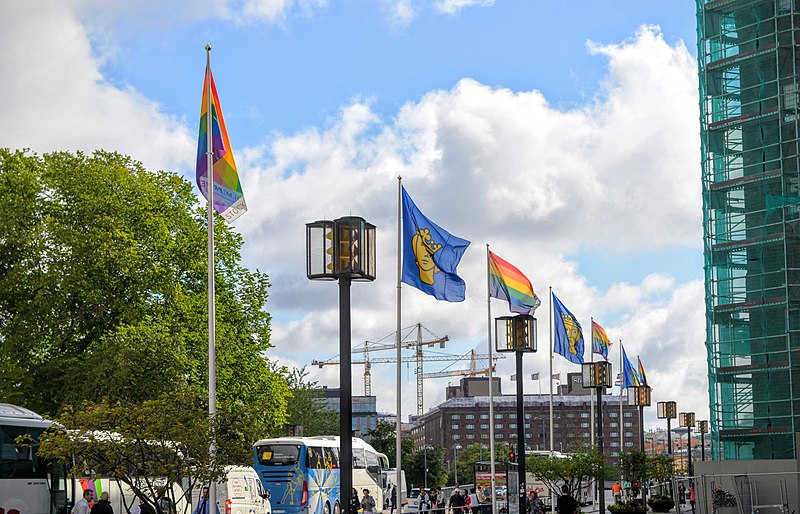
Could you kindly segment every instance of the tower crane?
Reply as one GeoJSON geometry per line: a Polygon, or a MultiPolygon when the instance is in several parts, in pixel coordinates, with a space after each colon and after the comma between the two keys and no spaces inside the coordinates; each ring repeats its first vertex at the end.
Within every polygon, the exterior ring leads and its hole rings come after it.
{"type": "MultiPolygon", "coordinates": [[[[489,359],[489,355],[477,354],[473,351],[465,355],[440,354],[436,355],[424,354],[423,348],[439,344],[442,348],[449,339],[447,336],[426,341],[422,339],[422,324],[416,324],[417,337],[414,341],[401,342],[401,348],[415,349],[414,356],[401,357],[401,362],[412,362],[416,363],[417,407],[417,414],[421,415],[423,411],[423,379],[450,376],[471,376],[488,373],[488,369],[477,370],[476,359],[489,359]],[[423,362],[453,362],[470,360],[470,370],[452,370],[427,374],[423,372],[423,362]]],[[[371,358],[369,352],[394,349],[398,348],[395,343],[383,343],[366,341],[363,347],[352,348],[352,353],[364,353],[364,359],[359,361],[352,361],[351,364],[364,364],[365,368],[364,377],[365,396],[371,396],[371,366],[375,363],[397,363],[397,357],[387,357],[371,358]]],[[[327,365],[340,365],[338,361],[325,361],[313,360],[312,364],[321,368],[327,365]]],[[[503,354],[495,354],[491,356],[493,360],[505,358],[503,354]]]]}

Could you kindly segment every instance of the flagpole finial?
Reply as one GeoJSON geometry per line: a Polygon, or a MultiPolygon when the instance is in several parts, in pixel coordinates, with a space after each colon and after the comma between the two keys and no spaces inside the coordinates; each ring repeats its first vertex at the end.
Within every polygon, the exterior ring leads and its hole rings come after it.
{"type": "Polygon", "coordinates": [[[208,52],[210,52],[211,48],[212,48],[210,44],[208,44],[205,46],[205,50],[208,52]]]}

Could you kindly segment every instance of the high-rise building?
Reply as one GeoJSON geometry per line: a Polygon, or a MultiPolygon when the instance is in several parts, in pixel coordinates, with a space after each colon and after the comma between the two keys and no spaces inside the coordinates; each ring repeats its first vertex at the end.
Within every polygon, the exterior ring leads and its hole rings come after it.
{"type": "Polygon", "coordinates": [[[800,426],[800,173],[798,167],[798,70],[800,66],[800,13],[797,0],[697,0],[698,45],[706,303],[706,346],[708,361],[713,456],[719,459],[791,459],[797,457],[797,437],[800,426]]]}

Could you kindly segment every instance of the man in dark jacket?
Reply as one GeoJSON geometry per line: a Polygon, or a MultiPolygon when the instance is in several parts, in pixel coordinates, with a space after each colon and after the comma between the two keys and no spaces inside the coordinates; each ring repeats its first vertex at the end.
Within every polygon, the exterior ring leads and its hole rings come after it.
{"type": "Polygon", "coordinates": [[[102,492],[100,499],[92,508],[91,513],[94,514],[114,514],[113,509],[111,505],[109,500],[109,496],[108,492],[102,492]]]}

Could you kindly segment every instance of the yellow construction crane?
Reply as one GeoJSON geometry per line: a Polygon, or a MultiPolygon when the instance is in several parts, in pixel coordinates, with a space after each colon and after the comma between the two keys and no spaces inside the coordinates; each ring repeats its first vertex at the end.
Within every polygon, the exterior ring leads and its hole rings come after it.
{"type": "MultiPolygon", "coordinates": [[[[421,415],[423,411],[423,379],[451,376],[472,376],[482,374],[488,374],[488,369],[478,370],[476,363],[477,359],[488,359],[489,355],[477,354],[473,351],[465,355],[440,354],[436,355],[424,354],[423,348],[438,345],[443,348],[450,339],[446,336],[425,341],[422,338],[422,325],[416,324],[417,336],[416,340],[401,343],[401,348],[416,350],[414,356],[401,357],[401,362],[412,362],[416,363],[417,401],[417,414],[421,415]],[[470,360],[470,370],[451,370],[427,374],[423,372],[423,362],[453,362],[470,360]]],[[[352,361],[351,364],[364,364],[365,368],[364,377],[364,386],[365,396],[371,396],[371,365],[375,363],[397,363],[397,357],[388,357],[370,358],[370,352],[397,349],[396,343],[383,343],[366,341],[363,347],[352,348],[352,353],[364,353],[365,357],[360,361],[352,361]]],[[[311,364],[321,367],[328,365],[340,365],[338,361],[324,361],[314,360],[311,364]]],[[[493,360],[505,358],[501,353],[492,355],[493,360]]]]}

